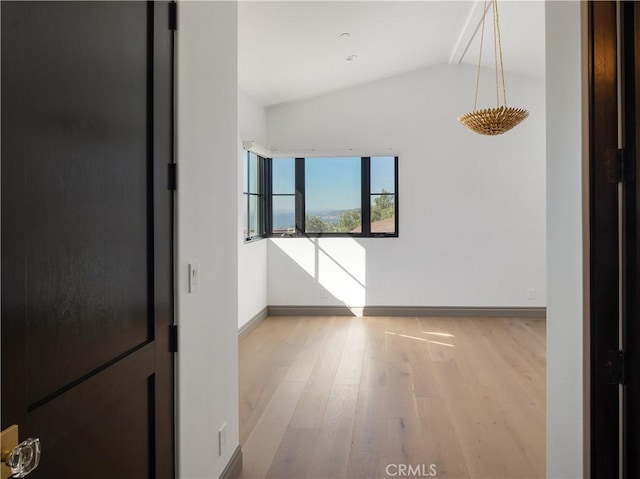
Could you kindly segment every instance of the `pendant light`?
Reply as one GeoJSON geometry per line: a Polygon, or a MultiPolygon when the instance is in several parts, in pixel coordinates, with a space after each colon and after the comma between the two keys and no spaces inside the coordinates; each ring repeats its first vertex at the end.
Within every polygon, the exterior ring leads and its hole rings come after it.
{"type": "Polygon", "coordinates": [[[497,0],[488,0],[492,2],[493,20],[494,60],[495,71],[496,107],[477,110],[477,105],[485,27],[485,19],[487,11],[487,0],[484,0],[484,4],[480,42],[480,49],[473,111],[460,116],[457,121],[478,134],[494,136],[504,133],[517,125],[529,116],[529,112],[524,109],[507,106],[506,89],[504,74],[502,47],[500,31],[497,0]],[[500,97],[500,81],[502,88],[502,105],[500,97]]]}

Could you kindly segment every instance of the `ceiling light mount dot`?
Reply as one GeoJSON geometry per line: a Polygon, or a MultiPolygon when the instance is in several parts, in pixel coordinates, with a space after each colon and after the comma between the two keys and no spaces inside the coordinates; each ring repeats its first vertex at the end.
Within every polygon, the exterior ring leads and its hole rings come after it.
{"type": "Polygon", "coordinates": [[[353,54],[346,56],[346,61],[351,62],[357,59],[358,57],[357,55],[353,54]]]}

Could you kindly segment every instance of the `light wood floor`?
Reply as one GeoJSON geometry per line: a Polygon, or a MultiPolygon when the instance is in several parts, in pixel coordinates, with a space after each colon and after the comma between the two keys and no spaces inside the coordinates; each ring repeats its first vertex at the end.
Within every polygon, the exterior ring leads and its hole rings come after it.
{"type": "Polygon", "coordinates": [[[244,460],[243,479],[387,478],[399,471],[396,465],[419,467],[424,478],[434,463],[438,478],[543,478],[545,474],[545,321],[538,319],[462,318],[306,317],[270,317],[240,342],[240,437],[244,460]]]}

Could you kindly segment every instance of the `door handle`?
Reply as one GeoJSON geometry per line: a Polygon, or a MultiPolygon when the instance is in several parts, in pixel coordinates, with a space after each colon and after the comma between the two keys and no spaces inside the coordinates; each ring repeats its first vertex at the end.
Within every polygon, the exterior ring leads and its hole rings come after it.
{"type": "Polygon", "coordinates": [[[39,465],[41,453],[41,447],[39,438],[30,438],[18,444],[18,425],[13,425],[1,432],[1,459],[2,463],[1,470],[1,479],[16,478],[22,478],[26,476],[35,469],[39,465]]]}

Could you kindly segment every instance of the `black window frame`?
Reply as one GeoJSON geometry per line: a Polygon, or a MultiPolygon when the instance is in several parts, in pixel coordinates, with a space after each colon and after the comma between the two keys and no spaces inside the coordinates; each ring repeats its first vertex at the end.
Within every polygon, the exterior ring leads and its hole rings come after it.
{"type": "Polygon", "coordinates": [[[243,163],[243,167],[246,171],[242,171],[246,177],[248,191],[243,187],[243,205],[245,209],[246,217],[246,224],[243,220],[243,229],[242,233],[245,243],[263,239],[269,236],[269,231],[271,227],[270,208],[268,207],[270,195],[270,187],[271,181],[269,175],[269,170],[268,159],[250,150],[245,150],[245,157],[243,163]],[[250,199],[253,196],[258,198],[257,206],[258,218],[258,231],[255,235],[251,235],[251,203],[250,199]],[[256,155],[256,173],[257,177],[256,182],[257,192],[251,192],[251,155],[256,155]],[[244,168],[245,163],[248,167],[244,168]],[[246,235],[244,230],[246,227],[246,235]]]}
{"type": "MultiPolygon", "coordinates": [[[[267,227],[268,228],[267,235],[270,237],[293,237],[297,236],[297,227],[298,222],[297,215],[299,194],[294,184],[294,189],[293,193],[275,193],[273,186],[273,158],[267,158],[266,171],[269,187],[269,193],[266,204],[267,212],[266,218],[268,218],[267,227]],[[296,233],[284,233],[280,232],[276,233],[273,232],[273,197],[294,197],[294,227],[296,233]]],[[[295,158],[287,157],[287,159],[293,159],[295,164],[298,160],[295,158]]],[[[296,175],[294,182],[298,183],[297,177],[296,175]]],[[[297,171],[297,165],[294,167],[294,171],[297,171]]]]}
{"type": "MultiPolygon", "coordinates": [[[[273,233],[273,204],[272,199],[274,195],[270,190],[266,202],[267,214],[262,216],[268,219],[267,226],[267,237],[307,237],[311,238],[322,237],[335,237],[342,238],[346,237],[361,238],[399,238],[399,180],[398,169],[399,157],[390,155],[378,155],[376,156],[361,156],[361,217],[362,223],[360,232],[305,232],[306,207],[305,200],[305,160],[312,157],[295,157],[295,233],[273,233]],[[371,232],[371,201],[372,197],[381,195],[394,196],[394,232],[371,232]],[[394,157],[394,192],[371,192],[371,158],[378,157],[394,157]]],[[[266,159],[266,175],[269,181],[269,190],[272,185],[272,159],[266,159]]],[[[280,194],[274,196],[294,196],[290,194],[280,194]]]]}

